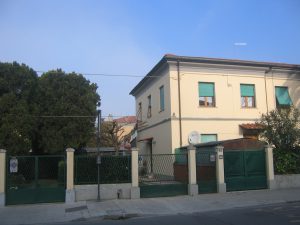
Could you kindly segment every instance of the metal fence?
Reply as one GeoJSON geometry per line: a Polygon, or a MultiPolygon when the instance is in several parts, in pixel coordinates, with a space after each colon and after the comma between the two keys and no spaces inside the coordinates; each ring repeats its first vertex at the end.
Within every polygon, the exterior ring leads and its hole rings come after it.
{"type": "Polygon", "coordinates": [[[141,197],[153,197],[170,196],[182,194],[187,194],[188,173],[187,158],[187,154],[158,154],[154,155],[139,155],[139,180],[141,191],[141,197]]]}
{"type": "MultiPolygon", "coordinates": [[[[100,184],[123,183],[131,183],[131,155],[127,156],[101,156],[101,161],[99,173],[100,177],[100,184]]],[[[87,153],[89,154],[75,155],[75,181],[74,181],[76,185],[89,184],[97,184],[98,171],[97,162],[97,153],[87,153]]]]}

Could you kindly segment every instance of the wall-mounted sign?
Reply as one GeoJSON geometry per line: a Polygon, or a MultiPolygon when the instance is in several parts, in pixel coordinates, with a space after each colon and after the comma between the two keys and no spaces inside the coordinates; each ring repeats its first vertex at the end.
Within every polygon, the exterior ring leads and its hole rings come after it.
{"type": "Polygon", "coordinates": [[[219,155],[219,159],[223,159],[223,155],[219,155]]]}
{"type": "Polygon", "coordinates": [[[10,160],[10,173],[17,173],[18,171],[18,159],[17,158],[13,158],[11,159],[10,160]]]}
{"type": "Polygon", "coordinates": [[[216,160],[215,154],[211,154],[210,157],[210,162],[215,162],[216,160]]]}

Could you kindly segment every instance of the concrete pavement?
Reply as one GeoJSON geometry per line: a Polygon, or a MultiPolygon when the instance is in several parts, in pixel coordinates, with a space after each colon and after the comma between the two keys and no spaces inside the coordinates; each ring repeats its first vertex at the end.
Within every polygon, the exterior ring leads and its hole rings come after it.
{"type": "Polygon", "coordinates": [[[234,192],[222,194],[204,194],[196,196],[183,196],[159,198],[154,198],[130,200],[111,200],[99,202],[91,201],[83,201],[72,204],[49,204],[27,205],[0,207],[0,225],[30,224],[39,224],[90,219],[88,218],[101,217],[112,218],[137,216],[160,215],[189,214],[188,213],[202,212],[250,206],[259,206],[268,204],[289,202],[300,201],[300,188],[297,189],[271,190],[243,191],[244,192],[234,192]]]}

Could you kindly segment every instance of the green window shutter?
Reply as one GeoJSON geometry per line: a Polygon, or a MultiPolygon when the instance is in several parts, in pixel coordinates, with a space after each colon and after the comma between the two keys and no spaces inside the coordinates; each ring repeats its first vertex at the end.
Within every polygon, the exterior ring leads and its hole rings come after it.
{"type": "Polygon", "coordinates": [[[213,97],[214,95],[214,83],[199,83],[198,85],[199,93],[199,97],[213,97]]]}
{"type": "Polygon", "coordinates": [[[201,143],[216,141],[217,141],[217,135],[215,134],[201,134],[201,143]]]}
{"type": "Polygon", "coordinates": [[[161,87],[160,88],[160,110],[163,111],[165,107],[164,100],[164,86],[163,86],[161,87]]]}
{"type": "Polygon", "coordinates": [[[254,89],[254,85],[248,84],[241,84],[240,86],[241,92],[241,96],[244,97],[253,97],[255,96],[254,89]]]}
{"type": "Polygon", "coordinates": [[[288,92],[288,88],[286,87],[275,87],[275,91],[276,97],[277,100],[280,105],[292,105],[292,101],[291,100],[288,92]]]}

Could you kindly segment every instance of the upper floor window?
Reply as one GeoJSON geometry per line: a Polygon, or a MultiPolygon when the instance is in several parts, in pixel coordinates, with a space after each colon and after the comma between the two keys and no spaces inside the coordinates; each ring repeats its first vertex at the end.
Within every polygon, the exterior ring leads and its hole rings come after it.
{"type": "Polygon", "coordinates": [[[199,94],[199,106],[212,107],[216,106],[215,105],[215,96],[214,83],[199,82],[198,86],[199,94]]]}
{"type": "Polygon", "coordinates": [[[216,141],[217,141],[217,134],[201,134],[200,137],[201,139],[201,143],[216,141]]]}
{"type": "Polygon", "coordinates": [[[159,88],[160,96],[160,111],[164,111],[165,107],[164,94],[164,86],[162,86],[159,88]]]}
{"type": "Polygon", "coordinates": [[[242,84],[240,85],[241,97],[241,106],[244,108],[251,108],[255,107],[255,86],[252,84],[242,84]]]}
{"type": "Polygon", "coordinates": [[[142,104],[140,101],[138,105],[137,119],[140,121],[142,121],[142,104]]]}
{"type": "Polygon", "coordinates": [[[152,116],[151,111],[151,95],[149,95],[148,98],[148,107],[147,118],[150,118],[152,116]]]}
{"type": "Polygon", "coordinates": [[[282,87],[277,86],[276,88],[275,86],[276,103],[276,107],[278,108],[287,107],[292,105],[292,102],[290,96],[289,97],[288,87],[284,87],[280,86],[282,87]]]}

